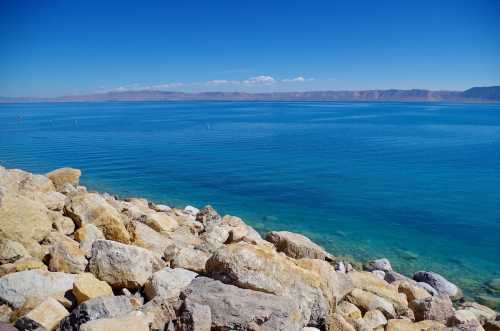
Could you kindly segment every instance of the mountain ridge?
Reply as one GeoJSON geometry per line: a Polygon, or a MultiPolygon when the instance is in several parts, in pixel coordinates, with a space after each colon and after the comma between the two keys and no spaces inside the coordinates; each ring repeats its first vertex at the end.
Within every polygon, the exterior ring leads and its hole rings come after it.
{"type": "Polygon", "coordinates": [[[39,102],[95,102],[118,101],[234,101],[408,101],[445,102],[500,102],[500,86],[488,86],[486,87],[473,87],[464,91],[429,90],[425,89],[411,89],[407,90],[397,89],[349,90],[306,91],[300,92],[263,92],[259,93],[241,92],[200,92],[196,93],[154,90],[120,91],[113,91],[101,93],[74,95],[47,98],[25,97],[0,97],[0,103],[39,102]]]}

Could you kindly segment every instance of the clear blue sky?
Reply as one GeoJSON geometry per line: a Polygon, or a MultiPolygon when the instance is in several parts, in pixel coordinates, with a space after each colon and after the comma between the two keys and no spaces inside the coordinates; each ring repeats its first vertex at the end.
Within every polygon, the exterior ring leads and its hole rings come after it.
{"type": "Polygon", "coordinates": [[[151,88],[169,90],[199,91],[214,90],[278,91],[285,90],[397,88],[464,89],[473,85],[500,85],[500,0],[440,1],[313,1],[230,0],[225,1],[85,1],[0,0],[0,96],[50,96],[116,90],[151,88]]]}

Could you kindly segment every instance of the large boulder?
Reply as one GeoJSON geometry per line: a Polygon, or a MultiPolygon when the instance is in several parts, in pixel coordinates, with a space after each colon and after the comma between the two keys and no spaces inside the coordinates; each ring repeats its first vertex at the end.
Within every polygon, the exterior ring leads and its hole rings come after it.
{"type": "Polygon", "coordinates": [[[206,264],[211,255],[201,250],[188,246],[180,249],[177,253],[174,258],[171,262],[172,267],[177,268],[182,268],[187,269],[193,271],[197,273],[204,273],[206,264]]]}
{"type": "Polygon", "coordinates": [[[182,308],[182,312],[178,320],[176,331],[210,331],[212,323],[210,306],[194,302],[190,300],[186,300],[182,308]]]}
{"type": "Polygon", "coordinates": [[[273,231],[266,236],[266,240],[273,244],[279,252],[283,252],[290,257],[298,259],[302,258],[321,259],[332,259],[331,255],[325,251],[322,247],[316,244],[306,237],[300,234],[286,231],[273,231]]]}
{"type": "Polygon", "coordinates": [[[464,309],[459,309],[454,312],[454,315],[447,320],[447,325],[459,329],[479,331],[484,331],[483,327],[472,311],[464,309]]]}
{"type": "Polygon", "coordinates": [[[28,252],[23,245],[16,241],[11,240],[7,239],[0,239],[0,264],[13,263],[21,258],[29,256],[28,252]]]}
{"type": "Polygon", "coordinates": [[[420,271],[413,274],[413,279],[418,282],[424,282],[432,286],[440,294],[448,295],[453,300],[460,299],[463,295],[461,290],[457,286],[446,279],[442,276],[438,274],[433,272],[424,271],[420,271]]]}
{"type": "Polygon", "coordinates": [[[121,288],[136,289],[141,288],[153,272],[153,265],[155,262],[155,257],[152,252],[143,248],[124,244],[107,240],[97,240],[93,243],[92,250],[92,256],[89,263],[89,270],[99,279],[107,282],[114,288],[121,288]]]}
{"type": "Polygon", "coordinates": [[[66,168],[60,168],[48,173],[47,176],[52,182],[58,190],[59,190],[65,186],[65,184],[70,184],[75,187],[79,185],[79,179],[81,175],[81,170],[77,169],[65,167],[66,168]]]}
{"type": "Polygon", "coordinates": [[[15,321],[15,326],[20,330],[40,330],[53,331],[59,324],[59,322],[69,314],[63,305],[53,298],[47,298],[25,315],[15,321]]]}
{"type": "Polygon", "coordinates": [[[325,325],[325,330],[328,331],[356,331],[356,330],[353,325],[352,325],[341,315],[337,313],[332,313],[328,318],[325,325]]]}
{"type": "Polygon", "coordinates": [[[130,236],[120,215],[117,210],[110,205],[102,196],[96,193],[81,193],[73,196],[67,200],[65,207],[65,213],[70,216],[79,228],[89,223],[93,224],[99,228],[103,233],[106,239],[108,239],[126,243],[130,243],[130,236]]]}
{"type": "Polygon", "coordinates": [[[91,273],[82,273],[77,276],[73,285],[73,293],[76,299],[79,304],[90,299],[95,298],[101,296],[105,296],[114,295],[111,286],[107,282],[99,280],[91,273]]]}
{"type": "Polygon", "coordinates": [[[122,331],[126,330],[141,331],[150,331],[150,326],[151,322],[147,316],[141,312],[133,312],[127,315],[117,318],[106,318],[95,320],[90,321],[80,326],[80,331],[122,331]]]}
{"type": "Polygon", "coordinates": [[[394,307],[398,315],[404,314],[408,309],[408,304],[407,299],[405,294],[399,293],[397,287],[391,285],[384,280],[369,272],[351,272],[347,274],[352,281],[355,288],[358,288],[374,294],[389,301],[394,307]]]}
{"type": "Polygon", "coordinates": [[[84,302],[78,306],[64,319],[60,322],[60,331],[79,331],[81,325],[89,321],[105,318],[109,318],[120,317],[126,315],[134,310],[134,308],[126,296],[103,296],[91,299],[84,302]]]}
{"type": "MultiPolygon", "coordinates": [[[[336,302],[342,295],[335,286],[335,276],[324,278],[318,272],[321,268],[316,266],[312,263],[303,263],[314,267],[314,271],[302,267],[301,263],[275,251],[272,247],[266,246],[254,245],[244,242],[239,242],[234,244],[226,245],[217,251],[206,263],[207,273],[216,279],[241,287],[278,295],[289,296],[298,303],[304,320],[309,321],[313,325],[322,325],[326,317],[334,309],[336,302]]],[[[345,287],[341,285],[339,289],[345,287]]]]}
{"type": "Polygon", "coordinates": [[[147,315],[151,322],[151,331],[158,331],[171,330],[166,327],[172,320],[176,318],[176,313],[173,306],[169,300],[169,299],[157,296],[140,307],[140,311],[147,315]]]}
{"type": "Polygon", "coordinates": [[[197,273],[185,269],[179,268],[172,269],[167,267],[152,274],[144,286],[144,292],[147,298],[150,300],[157,296],[168,299],[176,299],[184,288],[186,288],[197,275],[197,273]]]}
{"type": "Polygon", "coordinates": [[[101,239],[106,239],[105,238],[101,230],[94,225],[89,223],[84,225],[75,232],[74,236],[75,240],[79,242],[80,248],[86,255],[86,256],[90,257],[91,253],[92,246],[95,241],[101,239]]]}
{"type": "Polygon", "coordinates": [[[51,219],[52,223],[54,229],[63,234],[68,235],[72,234],[75,230],[75,225],[73,221],[73,220],[68,217],[63,216],[60,212],[50,211],[49,212],[49,218],[51,219]]]}
{"type": "Polygon", "coordinates": [[[50,247],[49,251],[50,257],[49,268],[51,271],[55,271],[71,273],[80,273],[84,272],[88,263],[84,252],[80,250],[79,243],[57,232],[55,232],[50,235],[54,238],[54,242],[50,247]]]}
{"type": "Polygon", "coordinates": [[[75,277],[73,274],[69,274],[57,272],[50,272],[38,270],[29,270],[10,274],[0,278],[0,301],[5,302],[15,308],[20,308],[28,297],[35,297],[41,299],[63,296],[66,292],[72,289],[75,277]]]}
{"type": "Polygon", "coordinates": [[[389,260],[385,258],[380,258],[382,259],[377,259],[370,261],[364,265],[364,269],[368,271],[373,271],[378,270],[386,272],[388,272],[392,271],[392,267],[390,262],[389,260]]]}
{"type": "Polygon", "coordinates": [[[420,300],[425,299],[431,296],[431,294],[421,287],[413,283],[412,283],[405,281],[400,281],[402,282],[393,283],[393,285],[397,285],[398,291],[405,294],[407,298],[408,302],[410,302],[414,300],[420,300]]]}
{"type": "Polygon", "coordinates": [[[475,302],[463,302],[465,303],[461,303],[460,308],[463,309],[471,311],[476,317],[480,322],[481,324],[485,324],[488,321],[495,320],[497,313],[493,310],[490,308],[475,302]]]}
{"type": "Polygon", "coordinates": [[[172,246],[175,246],[173,240],[166,236],[161,234],[150,227],[149,226],[137,221],[133,221],[127,224],[127,228],[131,236],[131,242],[136,246],[142,247],[147,249],[156,253],[161,257],[165,256],[166,251],[172,250],[172,246]]]}
{"type": "Polygon", "coordinates": [[[439,322],[428,320],[422,321],[417,323],[413,323],[412,321],[405,319],[392,319],[388,321],[385,331],[444,331],[446,326],[439,322]]]}
{"type": "MultiPolygon", "coordinates": [[[[263,331],[267,330],[300,331],[305,323],[302,318],[298,307],[294,302],[284,297],[278,296],[272,294],[243,289],[230,285],[226,285],[218,281],[203,277],[195,279],[182,293],[181,297],[188,303],[187,307],[194,304],[209,306],[211,315],[211,324],[213,329],[222,330],[259,330],[263,331]]],[[[205,316],[207,313],[191,314],[197,320],[193,322],[202,322],[195,316],[205,316]]]]}
{"type": "Polygon", "coordinates": [[[439,321],[445,323],[449,318],[453,316],[454,312],[452,303],[448,296],[444,295],[437,296],[432,296],[425,299],[419,300],[415,300],[410,303],[410,308],[413,310],[416,321],[431,320],[439,321]]]}
{"type": "Polygon", "coordinates": [[[382,327],[382,328],[387,324],[387,320],[381,311],[377,310],[368,310],[363,317],[363,319],[366,325],[370,328],[374,330],[382,327]]]}
{"type": "Polygon", "coordinates": [[[379,310],[388,318],[395,318],[397,315],[394,307],[391,302],[386,299],[376,295],[370,292],[366,291],[356,288],[347,295],[347,300],[358,307],[364,312],[375,309],[379,310]]]}
{"type": "Polygon", "coordinates": [[[16,241],[26,246],[38,243],[48,235],[52,228],[52,222],[48,215],[48,210],[43,204],[20,195],[11,194],[7,194],[2,197],[0,208],[0,238],[16,241]]]}
{"type": "Polygon", "coordinates": [[[196,215],[196,221],[202,224],[204,228],[209,227],[209,226],[218,222],[222,219],[221,217],[213,207],[209,205],[206,206],[200,209],[196,215]]]}

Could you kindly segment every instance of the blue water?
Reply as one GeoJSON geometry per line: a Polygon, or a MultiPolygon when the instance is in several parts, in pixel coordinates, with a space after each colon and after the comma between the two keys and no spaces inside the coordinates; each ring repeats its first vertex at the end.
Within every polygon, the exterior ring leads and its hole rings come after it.
{"type": "Polygon", "coordinates": [[[139,102],[132,103],[0,104],[0,163],[7,167],[15,167],[42,173],[58,167],[73,166],[83,170],[82,182],[90,188],[126,196],[145,196],[155,201],[181,206],[189,203],[198,206],[210,203],[221,212],[241,216],[260,230],[286,229],[307,234],[335,254],[350,256],[361,260],[385,256],[391,260],[395,268],[409,274],[422,268],[442,273],[472,294],[484,292],[483,282],[500,275],[500,105],[486,104],[269,102],[139,102]]]}

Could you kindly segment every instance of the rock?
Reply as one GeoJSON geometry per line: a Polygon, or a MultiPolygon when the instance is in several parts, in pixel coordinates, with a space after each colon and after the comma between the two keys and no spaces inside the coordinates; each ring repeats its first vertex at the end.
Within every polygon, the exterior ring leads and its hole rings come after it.
{"type": "Polygon", "coordinates": [[[79,185],[79,179],[81,175],[81,171],[77,169],[71,168],[60,168],[48,173],[47,176],[52,182],[58,191],[59,190],[64,187],[65,184],[70,184],[75,187],[79,185]]]}
{"type": "Polygon", "coordinates": [[[29,254],[22,244],[19,243],[19,242],[7,239],[0,239],[0,264],[12,263],[24,257],[29,256],[29,254]]]}
{"type": "Polygon", "coordinates": [[[477,301],[481,304],[485,305],[491,308],[498,310],[500,310],[500,297],[493,296],[487,295],[478,295],[477,297],[477,301]]]}
{"type": "Polygon", "coordinates": [[[388,282],[388,283],[392,283],[396,281],[407,281],[412,283],[415,282],[414,280],[401,274],[394,271],[389,271],[385,273],[385,275],[384,280],[388,282]]]}
{"type": "Polygon", "coordinates": [[[462,328],[469,330],[470,329],[479,331],[479,330],[483,331],[484,330],[473,312],[469,310],[462,309],[458,309],[448,320],[448,325],[453,327],[462,328]]]}
{"type": "Polygon", "coordinates": [[[69,235],[75,232],[75,225],[71,219],[62,215],[61,213],[53,211],[49,211],[48,215],[52,222],[52,227],[59,232],[66,235],[69,235]]]}
{"type": "Polygon", "coordinates": [[[495,320],[497,313],[493,310],[483,305],[479,304],[475,302],[463,302],[465,303],[461,303],[460,308],[463,309],[471,311],[482,325],[486,323],[486,321],[488,321],[495,320]]]}
{"type": "Polygon", "coordinates": [[[0,322],[9,322],[12,314],[12,310],[9,306],[5,304],[1,304],[0,307],[0,322]]]}
{"type": "Polygon", "coordinates": [[[454,312],[452,303],[448,296],[444,295],[440,295],[438,296],[432,296],[425,299],[419,300],[415,300],[410,303],[410,307],[413,311],[415,316],[415,321],[432,320],[439,321],[445,323],[449,318],[453,316],[454,312]]]}
{"type": "Polygon", "coordinates": [[[273,244],[279,252],[283,252],[290,257],[298,259],[302,258],[321,259],[331,259],[331,256],[321,247],[313,242],[308,238],[300,234],[286,231],[273,231],[266,236],[266,240],[273,244]]]}
{"type": "Polygon", "coordinates": [[[334,313],[329,316],[329,317],[326,322],[325,326],[325,330],[328,331],[356,331],[354,327],[345,320],[340,314],[334,313]]]}
{"type": "Polygon", "coordinates": [[[153,264],[155,259],[153,253],[143,248],[138,247],[107,240],[97,240],[93,243],[92,250],[92,256],[89,263],[89,269],[98,279],[106,281],[114,288],[121,288],[136,289],[141,288],[153,272],[153,264]]]}
{"type": "Polygon", "coordinates": [[[85,253],[87,257],[90,257],[92,245],[96,240],[101,239],[105,239],[105,238],[101,230],[98,229],[95,225],[91,224],[86,224],[76,231],[74,236],[75,240],[79,241],[80,245],[80,249],[85,253]]]}
{"type": "Polygon", "coordinates": [[[34,258],[29,256],[23,258],[16,261],[13,265],[16,269],[11,272],[18,272],[27,270],[31,270],[38,269],[47,271],[48,270],[46,265],[41,261],[36,258],[34,258]]]}
{"type": "Polygon", "coordinates": [[[500,331],[500,321],[487,321],[484,325],[484,330],[487,331],[500,331]]]}
{"type": "MultiPolygon", "coordinates": [[[[408,308],[408,303],[405,294],[399,293],[396,287],[389,284],[385,281],[379,278],[375,275],[369,272],[351,272],[347,274],[352,281],[355,288],[363,289],[389,301],[394,307],[398,315],[404,314],[408,308]]],[[[392,318],[389,315],[388,318],[392,318]]]]}
{"type": "Polygon", "coordinates": [[[178,268],[173,269],[167,267],[157,272],[153,273],[144,286],[144,292],[147,298],[150,300],[157,296],[169,299],[176,299],[184,288],[186,288],[197,275],[196,273],[186,269],[178,268]]]}
{"type": "Polygon", "coordinates": [[[405,281],[398,283],[398,291],[405,294],[407,298],[407,301],[410,302],[414,300],[420,300],[425,299],[431,296],[431,294],[422,288],[418,286],[405,281]]]}
{"type": "Polygon", "coordinates": [[[88,262],[83,251],[79,247],[79,243],[59,233],[54,237],[57,237],[56,242],[52,244],[49,250],[50,257],[49,268],[52,271],[56,271],[70,273],[81,273],[85,271],[88,262]]]}
{"type": "MultiPolygon", "coordinates": [[[[81,325],[89,321],[106,318],[110,318],[121,317],[133,311],[133,307],[129,300],[126,296],[101,296],[86,301],[79,305],[64,319],[60,322],[60,331],[79,331],[81,325]]],[[[126,330],[130,330],[127,327],[126,330]]]]}
{"type": "Polygon", "coordinates": [[[72,289],[74,280],[74,275],[57,272],[51,272],[36,270],[28,270],[7,275],[0,278],[0,300],[7,303],[13,307],[18,308],[22,306],[27,297],[34,297],[42,299],[50,297],[59,296],[72,289]]]}
{"type": "Polygon", "coordinates": [[[47,298],[34,309],[22,317],[16,320],[15,325],[19,330],[38,330],[38,328],[43,328],[43,330],[52,331],[58,326],[59,322],[69,314],[65,307],[56,300],[52,298],[47,298]]]}
{"type": "Polygon", "coordinates": [[[127,226],[128,231],[131,235],[131,240],[134,245],[145,248],[156,253],[161,257],[164,256],[166,251],[172,249],[171,246],[175,246],[174,242],[168,237],[157,232],[150,227],[142,223],[135,221],[131,221],[127,226]]]}
{"type": "Polygon", "coordinates": [[[172,210],[169,206],[162,204],[153,204],[151,208],[157,212],[170,212],[172,210]]]}
{"type": "Polygon", "coordinates": [[[0,331],[19,331],[18,329],[11,324],[9,323],[0,321],[0,331]]]}
{"type": "Polygon", "coordinates": [[[65,206],[65,213],[80,227],[90,223],[98,227],[103,233],[106,239],[108,239],[126,243],[130,243],[130,236],[125,227],[120,215],[103,197],[96,193],[84,193],[72,196],[67,202],[65,206]]]}
{"type": "MultiPolygon", "coordinates": [[[[203,305],[210,307],[212,324],[212,329],[219,330],[259,330],[263,331],[268,330],[298,331],[302,329],[304,322],[301,317],[299,309],[295,303],[287,298],[270,294],[240,288],[230,285],[226,285],[218,281],[203,277],[200,277],[193,280],[189,287],[182,292],[181,296],[187,303],[203,305]]],[[[204,314],[199,314],[194,316],[206,315],[206,311],[204,314]]]]}
{"type": "Polygon", "coordinates": [[[352,320],[358,319],[362,318],[362,314],[359,308],[353,304],[347,301],[342,301],[337,305],[336,312],[343,316],[345,319],[352,320]]]}
{"type": "Polygon", "coordinates": [[[213,224],[220,222],[222,218],[221,217],[217,212],[216,210],[211,207],[213,206],[208,205],[200,209],[196,215],[196,221],[202,224],[203,224],[204,229],[205,228],[213,224]]]}
{"type": "Polygon", "coordinates": [[[197,273],[205,273],[205,269],[206,263],[210,256],[209,254],[201,250],[190,247],[185,247],[180,249],[171,263],[172,267],[177,268],[182,268],[187,269],[193,271],[197,273]]]}
{"type": "Polygon", "coordinates": [[[177,326],[176,331],[210,331],[212,323],[211,314],[211,310],[209,306],[204,304],[197,303],[190,300],[186,300],[182,309],[182,313],[179,318],[179,321],[177,326]]]}
{"type": "Polygon", "coordinates": [[[153,229],[158,232],[165,233],[169,233],[173,231],[179,227],[178,222],[172,217],[166,213],[150,212],[144,215],[145,220],[143,222],[153,229]]]}
{"type": "Polygon", "coordinates": [[[77,276],[73,285],[73,293],[78,303],[79,304],[87,300],[101,296],[105,296],[114,295],[111,286],[107,283],[103,281],[98,280],[93,274],[89,273],[84,273],[77,276]]]}
{"type": "Polygon", "coordinates": [[[126,330],[141,331],[150,331],[150,327],[151,321],[141,312],[133,312],[128,315],[117,318],[105,318],[91,321],[87,322],[80,327],[80,331],[122,331],[126,330]]]}
{"type": "Polygon", "coordinates": [[[140,308],[140,309],[151,321],[151,329],[160,331],[167,330],[166,325],[171,321],[176,318],[176,314],[174,309],[170,302],[166,299],[159,297],[155,297],[140,308]]]}
{"type": "Polygon", "coordinates": [[[19,242],[25,246],[40,242],[52,230],[52,223],[48,216],[48,209],[41,203],[27,198],[23,196],[7,194],[3,197],[0,209],[0,239],[7,239],[19,242]]]}
{"type": "Polygon", "coordinates": [[[439,322],[427,320],[416,323],[413,323],[412,321],[404,319],[392,319],[388,321],[385,331],[445,331],[445,326],[439,322]]]}
{"type": "Polygon", "coordinates": [[[387,324],[387,320],[382,312],[378,310],[368,310],[363,317],[363,319],[368,327],[372,329],[376,329],[382,327],[383,327],[387,324]]]}
{"type": "Polygon", "coordinates": [[[380,258],[382,259],[378,259],[370,261],[364,266],[364,269],[368,271],[380,270],[385,272],[389,272],[392,271],[392,267],[388,259],[384,258],[380,258]]]}
{"type": "Polygon", "coordinates": [[[414,274],[413,279],[418,282],[424,282],[430,285],[435,289],[436,289],[439,294],[444,294],[450,296],[451,299],[454,300],[460,299],[463,295],[461,291],[457,286],[446,279],[442,276],[436,273],[432,272],[423,271],[419,271],[414,274]]]}
{"type": "Polygon", "coordinates": [[[381,270],[374,270],[370,272],[379,278],[383,280],[385,279],[385,272],[381,270]]]}
{"type": "Polygon", "coordinates": [[[355,305],[365,312],[376,309],[380,310],[387,318],[393,318],[397,315],[395,310],[391,302],[386,299],[367,291],[356,288],[351,292],[347,296],[347,300],[355,305]]]}
{"type": "Polygon", "coordinates": [[[239,242],[234,244],[226,245],[217,251],[213,255],[206,263],[207,273],[214,278],[240,287],[278,295],[289,296],[298,303],[304,320],[309,321],[311,326],[321,325],[335,305],[334,297],[341,297],[341,293],[337,293],[336,289],[331,287],[331,280],[322,278],[317,272],[305,269],[297,264],[302,263],[321,270],[320,266],[307,262],[299,262],[289,258],[282,254],[276,252],[272,247],[266,246],[254,245],[244,242],[239,242]]]}
{"type": "Polygon", "coordinates": [[[438,291],[435,289],[430,285],[424,282],[416,282],[416,286],[417,286],[425,290],[429,293],[434,296],[437,295],[439,295],[438,291]]]}
{"type": "Polygon", "coordinates": [[[305,327],[301,330],[304,331],[321,331],[317,328],[313,327],[305,327]]]}
{"type": "Polygon", "coordinates": [[[184,210],[185,212],[191,215],[195,216],[201,211],[197,208],[189,205],[184,208],[184,210]]]}
{"type": "Polygon", "coordinates": [[[0,186],[4,187],[6,191],[12,194],[17,194],[22,195],[32,200],[37,200],[38,196],[42,194],[55,191],[55,188],[52,182],[45,176],[33,174],[17,169],[13,169],[11,170],[4,171],[0,175],[0,186]]]}
{"type": "Polygon", "coordinates": [[[495,278],[490,280],[485,284],[494,291],[500,292],[500,278],[495,278]]]}

